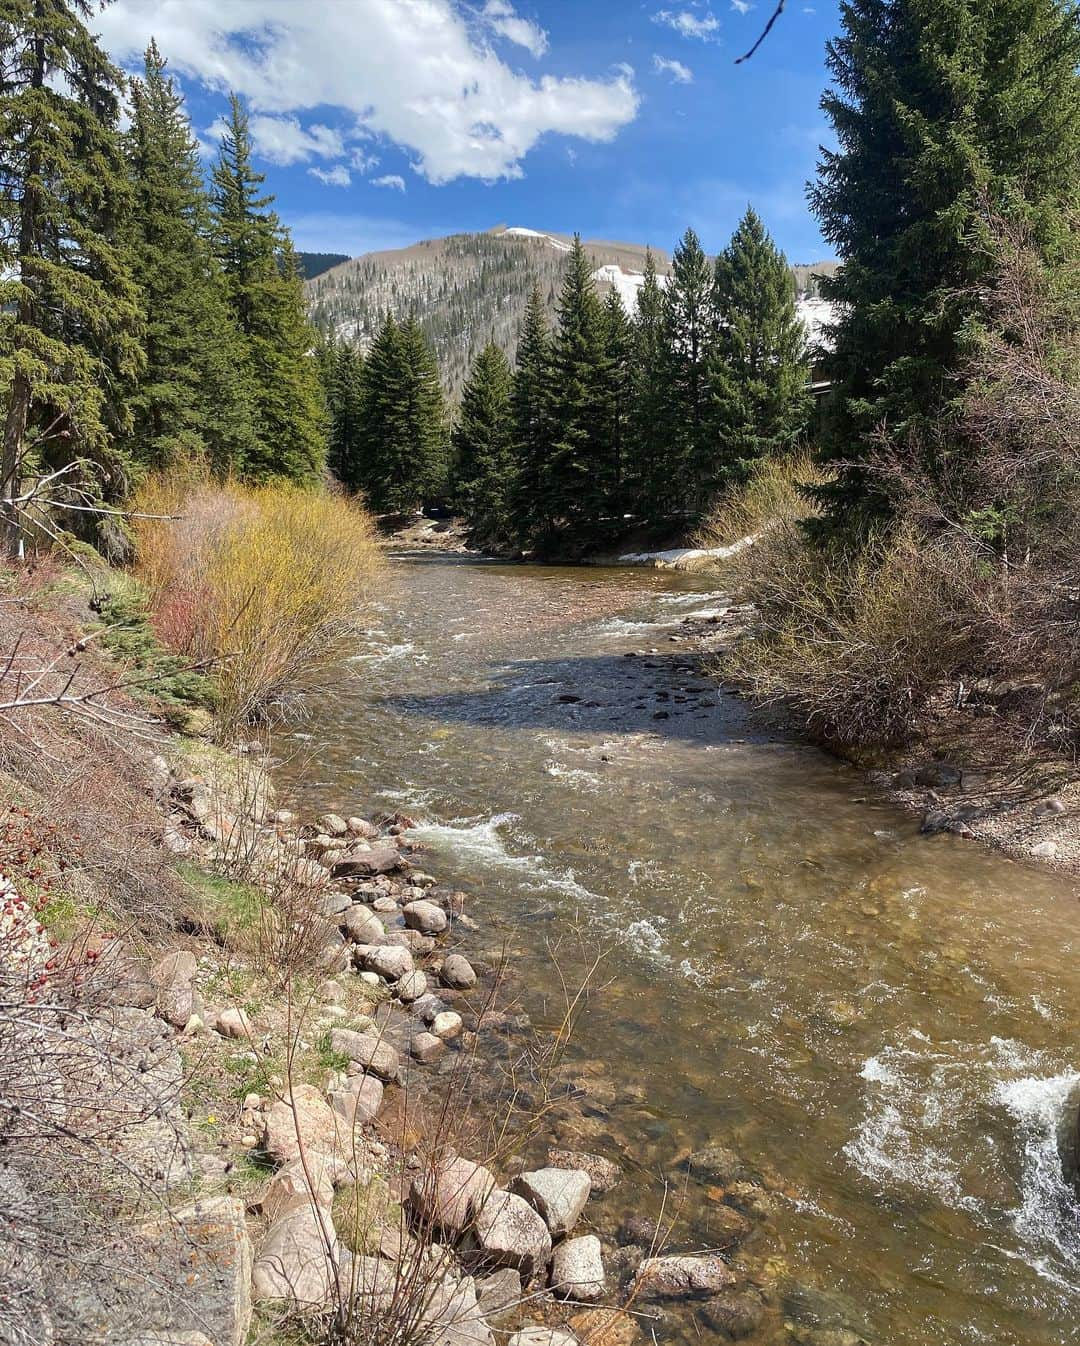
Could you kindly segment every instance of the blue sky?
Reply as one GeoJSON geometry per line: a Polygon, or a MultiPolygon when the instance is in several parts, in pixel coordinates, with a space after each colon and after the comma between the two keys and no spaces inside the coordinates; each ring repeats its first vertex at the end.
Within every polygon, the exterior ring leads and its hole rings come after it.
{"type": "Polygon", "coordinates": [[[128,68],[153,34],[187,95],[195,128],[211,153],[228,88],[237,88],[250,107],[259,163],[300,248],[353,254],[459,231],[514,225],[671,247],[689,223],[712,252],[723,246],[747,203],[753,203],[793,262],[829,256],[805,201],[805,186],[827,132],[818,104],[825,81],[823,46],[838,24],[835,3],[791,3],[756,56],[738,67],[733,60],[755,40],[772,4],[602,0],[117,0],[96,19],[107,49],[128,68]]]}

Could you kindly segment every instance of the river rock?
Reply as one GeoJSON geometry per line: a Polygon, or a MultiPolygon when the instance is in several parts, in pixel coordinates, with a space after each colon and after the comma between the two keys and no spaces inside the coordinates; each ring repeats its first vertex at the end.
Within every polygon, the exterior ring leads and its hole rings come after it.
{"type": "Polygon", "coordinates": [[[423,997],[427,989],[427,979],[425,974],[418,970],[410,973],[400,979],[395,986],[395,993],[403,1003],[412,1003],[423,997]]]}
{"type": "Polygon", "coordinates": [[[349,1077],[348,1087],[343,1090],[332,1091],[328,1096],[332,1108],[350,1130],[357,1124],[366,1124],[374,1121],[382,1104],[384,1093],[384,1086],[378,1078],[368,1073],[349,1077]]]}
{"type": "Polygon", "coordinates": [[[651,1257],[642,1262],[637,1274],[637,1293],[640,1298],[647,1300],[711,1296],[720,1293],[735,1283],[736,1276],[722,1258],[714,1254],[651,1257]]]}
{"type": "Polygon", "coordinates": [[[495,1178],[487,1168],[461,1157],[447,1155],[413,1179],[409,1200],[423,1222],[454,1235],[460,1235],[471,1225],[482,1206],[496,1187],[495,1178]]]}
{"type": "Polygon", "coordinates": [[[379,918],[362,904],[351,904],[342,919],[341,926],[344,932],[354,943],[379,946],[385,942],[386,930],[379,918]]]}
{"type": "Polygon", "coordinates": [[[262,1213],[272,1224],[294,1209],[311,1206],[313,1202],[327,1211],[331,1209],[334,1192],[333,1179],[334,1165],[319,1161],[318,1156],[307,1156],[307,1165],[298,1157],[286,1163],[271,1176],[259,1202],[262,1213]]]}
{"type": "Polygon", "coordinates": [[[519,1174],[512,1189],[526,1199],[542,1216],[552,1236],[558,1238],[568,1234],[579,1218],[589,1198],[591,1190],[591,1181],[587,1173],[581,1170],[547,1168],[519,1174]]]}
{"type": "Polygon", "coordinates": [[[217,1016],[215,1026],[217,1032],[223,1037],[239,1040],[250,1040],[252,1032],[252,1026],[248,1015],[241,1007],[231,1006],[221,1011],[217,1016]]]}
{"type": "Polygon", "coordinates": [[[439,1058],[446,1050],[446,1045],[444,1041],[430,1032],[422,1032],[415,1035],[410,1041],[410,1051],[415,1060],[423,1064],[430,1064],[439,1058]]]}
{"type": "Polygon", "coordinates": [[[470,963],[461,954],[450,954],[444,960],[440,974],[440,978],[444,985],[452,989],[465,990],[472,988],[476,984],[477,978],[476,974],[470,963]]]}
{"type": "Polygon", "coordinates": [[[551,1255],[551,1238],[546,1224],[533,1207],[522,1197],[506,1191],[495,1191],[485,1201],[474,1222],[473,1231],[483,1260],[493,1266],[510,1266],[520,1271],[526,1282],[545,1268],[551,1255]]]}
{"type": "Polygon", "coordinates": [[[359,816],[352,816],[347,819],[347,827],[350,834],[367,839],[371,839],[377,836],[377,828],[371,823],[359,816]]]}
{"type": "Polygon", "coordinates": [[[333,813],[324,814],[318,821],[317,825],[322,833],[328,834],[332,837],[343,837],[348,833],[349,829],[345,818],[333,813]]]}
{"type": "Polygon", "coordinates": [[[327,1308],[333,1300],[335,1289],[335,1268],[348,1256],[333,1235],[333,1228],[326,1215],[320,1215],[312,1205],[294,1208],[273,1224],[259,1249],[252,1275],[252,1295],[257,1302],[282,1302],[309,1310],[327,1308]],[[326,1240],[327,1232],[332,1240],[328,1249],[326,1240]]]}
{"type": "Polygon", "coordinates": [[[584,1171],[589,1177],[593,1193],[603,1193],[613,1188],[619,1181],[622,1175],[622,1171],[618,1164],[607,1158],[587,1152],[552,1148],[548,1152],[549,1165],[556,1168],[584,1171]]]}
{"type": "Polygon", "coordinates": [[[444,1040],[449,1040],[457,1037],[462,1032],[463,1022],[461,1015],[454,1011],[445,1010],[436,1013],[431,1022],[431,1031],[435,1036],[444,1040]]]}
{"type": "Polygon", "coordinates": [[[385,943],[402,947],[410,951],[414,957],[424,957],[435,949],[435,941],[433,937],[422,934],[418,931],[411,929],[388,930],[385,943]]]}
{"type": "Polygon", "coordinates": [[[1060,1111],[1056,1131],[1057,1146],[1065,1182],[1074,1186],[1080,1195],[1080,1080],[1070,1090],[1060,1111]]]}
{"type": "Polygon", "coordinates": [[[697,1180],[724,1186],[751,1176],[751,1172],[739,1154],[730,1147],[718,1143],[711,1144],[692,1154],[685,1160],[684,1166],[697,1180]]]}
{"type": "Polygon", "coordinates": [[[733,1340],[741,1340],[751,1336],[758,1330],[764,1318],[765,1310],[760,1296],[752,1292],[729,1292],[705,1300],[699,1310],[705,1322],[716,1331],[733,1340]]]}
{"type": "Polygon", "coordinates": [[[278,1163],[286,1163],[300,1157],[302,1147],[305,1153],[332,1156],[338,1153],[338,1128],[333,1111],[320,1092],[313,1085],[297,1084],[292,1089],[287,1099],[278,1099],[267,1109],[262,1120],[262,1142],[267,1154],[278,1163]]]}
{"type": "Polygon", "coordinates": [[[440,934],[446,930],[448,922],[446,914],[436,903],[423,899],[407,902],[401,911],[406,924],[409,928],[428,935],[440,934]]]}
{"type": "Polygon", "coordinates": [[[390,872],[398,868],[401,862],[400,852],[394,847],[386,846],[376,846],[365,852],[353,851],[344,859],[337,862],[331,872],[334,878],[367,878],[390,872]]]}
{"type": "Polygon", "coordinates": [[[385,946],[363,946],[358,949],[358,957],[366,969],[375,973],[387,980],[396,981],[415,971],[413,957],[409,950],[395,945],[385,946]]]}
{"type": "Polygon", "coordinates": [[[523,1289],[520,1273],[512,1268],[502,1268],[491,1275],[477,1280],[478,1309],[487,1321],[498,1323],[499,1319],[517,1309],[522,1299],[523,1289]]]}
{"type": "Polygon", "coordinates": [[[594,1304],[603,1298],[605,1290],[605,1279],[600,1240],[596,1235],[588,1234],[579,1237],[568,1239],[555,1246],[552,1256],[549,1283],[552,1291],[561,1297],[594,1304]]]}
{"type": "Polygon", "coordinates": [[[393,1046],[374,1033],[365,1033],[347,1029],[333,1029],[330,1036],[331,1050],[347,1057],[365,1071],[371,1072],[386,1082],[393,1082],[397,1077],[399,1070],[399,1054],[393,1046]]]}

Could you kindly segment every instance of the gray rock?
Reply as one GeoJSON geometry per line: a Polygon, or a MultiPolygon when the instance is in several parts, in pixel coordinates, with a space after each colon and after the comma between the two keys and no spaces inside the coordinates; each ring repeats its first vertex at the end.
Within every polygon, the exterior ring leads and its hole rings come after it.
{"type": "Polygon", "coordinates": [[[421,1319],[421,1325],[429,1333],[424,1338],[427,1346],[494,1346],[494,1337],[478,1305],[476,1285],[472,1277],[457,1278],[448,1274],[442,1281],[428,1291],[421,1319]]]}
{"type": "Polygon", "coordinates": [[[513,1334],[509,1339],[507,1346],[579,1346],[579,1339],[571,1332],[564,1329],[545,1327],[537,1325],[528,1327],[513,1334]]]}
{"type": "Polygon", "coordinates": [[[546,1224],[533,1207],[519,1195],[497,1190],[490,1195],[477,1215],[473,1230],[483,1261],[494,1266],[509,1266],[519,1270],[526,1282],[545,1268],[551,1255],[551,1238],[546,1224]]]}
{"type": "Polygon", "coordinates": [[[248,1015],[242,1007],[230,1006],[221,1011],[217,1016],[215,1026],[216,1030],[221,1036],[238,1040],[250,1040],[252,1032],[252,1026],[248,1015]]]}
{"type": "Polygon", "coordinates": [[[370,840],[378,834],[375,826],[361,817],[354,816],[347,819],[347,826],[350,834],[370,840]]]}
{"type": "Polygon", "coordinates": [[[429,991],[412,1005],[412,1012],[419,1017],[426,1023],[431,1024],[437,1015],[447,1009],[446,1003],[437,995],[429,991]]]}
{"type": "Polygon", "coordinates": [[[496,1185],[494,1177],[487,1168],[460,1157],[448,1155],[414,1178],[410,1193],[410,1202],[423,1222],[457,1236],[461,1235],[472,1223],[496,1185]]]}
{"type": "Polygon", "coordinates": [[[367,851],[349,853],[347,857],[334,865],[332,872],[334,878],[356,877],[366,878],[390,872],[398,868],[401,862],[400,852],[394,847],[386,846],[376,846],[367,851]]]}
{"type": "Polygon", "coordinates": [[[460,1035],[463,1025],[462,1016],[455,1011],[446,1010],[438,1012],[431,1021],[431,1031],[435,1036],[445,1040],[451,1040],[460,1035]]]}
{"type": "Polygon", "coordinates": [[[332,1303],[335,1290],[335,1268],[341,1265],[345,1251],[331,1233],[332,1241],[328,1249],[324,1231],[327,1227],[325,1217],[321,1219],[311,1204],[293,1208],[271,1226],[259,1250],[252,1274],[252,1295],[256,1302],[282,1302],[309,1310],[326,1308],[332,1303]]]}
{"type": "Polygon", "coordinates": [[[408,949],[392,945],[385,946],[367,946],[358,951],[358,957],[365,969],[376,973],[387,980],[396,981],[415,971],[413,956],[408,949]]]}
{"type": "Polygon", "coordinates": [[[353,905],[351,897],[347,894],[338,890],[331,889],[321,894],[318,900],[317,908],[320,915],[330,919],[348,911],[353,905]]]}
{"type": "Polygon", "coordinates": [[[503,1268],[498,1271],[477,1281],[478,1307],[484,1318],[497,1324],[499,1319],[516,1310],[522,1300],[523,1290],[521,1276],[519,1272],[512,1268],[503,1268]]]}
{"type": "Polygon", "coordinates": [[[396,994],[403,1003],[412,1003],[423,997],[427,989],[427,979],[423,971],[414,971],[401,978],[396,984],[395,989],[396,994]]]}
{"type": "Polygon", "coordinates": [[[556,1245],[553,1251],[549,1282],[552,1291],[561,1297],[594,1304],[603,1298],[605,1291],[605,1278],[600,1240],[596,1235],[588,1234],[579,1237],[568,1239],[556,1245]]]}
{"type": "Polygon", "coordinates": [[[428,935],[436,935],[445,931],[448,924],[446,913],[436,903],[421,899],[405,904],[402,913],[406,924],[409,928],[428,935]]]}
{"type": "Polygon", "coordinates": [[[449,954],[444,961],[440,974],[440,978],[444,985],[453,989],[466,990],[475,986],[477,979],[476,973],[469,963],[461,954],[449,954]]]}
{"type": "Polygon", "coordinates": [[[429,1032],[422,1032],[413,1036],[410,1042],[410,1051],[415,1060],[423,1064],[430,1064],[439,1058],[446,1050],[446,1044],[442,1039],[429,1032]]]}
{"type": "Polygon", "coordinates": [[[546,1168],[520,1174],[515,1181],[513,1190],[526,1199],[541,1215],[554,1238],[562,1237],[570,1232],[582,1213],[591,1191],[591,1181],[587,1173],[581,1170],[546,1168]]]}
{"type": "Polygon", "coordinates": [[[295,1209],[317,1205],[328,1212],[332,1206],[334,1190],[334,1166],[317,1155],[308,1156],[306,1162],[298,1157],[282,1165],[270,1178],[259,1201],[261,1211],[270,1223],[274,1223],[295,1209]]]}
{"type": "Polygon", "coordinates": [[[637,1275],[637,1295],[644,1300],[653,1300],[713,1296],[735,1284],[736,1276],[722,1258],[714,1254],[680,1255],[647,1258],[639,1267],[637,1275]]]}
{"type": "Polygon", "coordinates": [[[194,954],[186,950],[179,950],[164,957],[151,969],[150,979],[155,992],[155,1003],[158,1014],[174,1027],[183,1028],[198,1008],[198,1000],[193,984],[198,965],[194,954]]]}
{"type": "Polygon", "coordinates": [[[328,813],[319,819],[317,825],[322,833],[325,833],[332,837],[341,837],[346,835],[349,830],[346,820],[338,814],[328,813]]]}
{"type": "Polygon", "coordinates": [[[350,904],[343,917],[341,927],[345,934],[355,943],[379,946],[386,940],[386,930],[379,918],[362,904],[350,904]]]}
{"type": "Polygon", "coordinates": [[[366,1124],[374,1121],[382,1104],[384,1093],[384,1085],[375,1075],[361,1074],[349,1078],[349,1084],[346,1089],[333,1091],[328,1095],[331,1106],[337,1115],[341,1117],[349,1128],[357,1124],[366,1124]]]}
{"type": "Polygon", "coordinates": [[[622,1171],[618,1164],[607,1158],[587,1152],[561,1149],[548,1149],[548,1164],[556,1168],[585,1171],[590,1179],[593,1193],[603,1193],[613,1188],[619,1181],[622,1175],[622,1171]]]}
{"type": "Polygon", "coordinates": [[[435,947],[435,941],[433,937],[422,934],[418,931],[410,929],[396,929],[388,932],[386,942],[408,949],[416,957],[425,956],[433,951],[435,947]]]}
{"type": "Polygon", "coordinates": [[[387,1082],[393,1082],[397,1077],[399,1070],[399,1054],[393,1046],[373,1033],[363,1033],[345,1029],[333,1029],[330,1038],[331,1050],[346,1056],[353,1062],[387,1082]]]}

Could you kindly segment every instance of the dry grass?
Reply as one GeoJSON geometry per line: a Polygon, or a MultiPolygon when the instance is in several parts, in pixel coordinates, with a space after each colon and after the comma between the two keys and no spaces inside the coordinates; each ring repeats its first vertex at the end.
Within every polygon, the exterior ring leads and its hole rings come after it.
{"type": "Polygon", "coordinates": [[[819,506],[808,491],[827,482],[829,477],[808,449],[794,454],[767,458],[756,462],[747,483],[721,500],[702,524],[692,541],[694,546],[710,549],[731,546],[748,537],[757,537],[759,546],[767,541],[770,532],[792,526],[819,514],[819,506]]]}
{"type": "Polygon", "coordinates": [[[367,596],[379,557],[367,513],[345,499],[279,484],[250,489],[234,484],[197,484],[158,476],[144,485],[133,505],[142,514],[173,517],[141,519],[136,524],[137,574],[149,591],[156,631],[174,650],[197,660],[213,660],[219,716],[225,729],[294,711],[303,695],[338,658],[367,596]]]}

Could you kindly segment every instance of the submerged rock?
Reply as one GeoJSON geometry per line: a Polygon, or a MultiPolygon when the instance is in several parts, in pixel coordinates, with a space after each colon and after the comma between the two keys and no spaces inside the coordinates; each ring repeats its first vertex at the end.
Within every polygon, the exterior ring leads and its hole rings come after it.
{"type": "Polygon", "coordinates": [[[582,1151],[562,1149],[548,1149],[548,1163],[555,1168],[581,1170],[587,1174],[591,1182],[592,1192],[601,1193],[608,1191],[618,1183],[622,1175],[622,1171],[619,1165],[613,1161],[602,1156],[582,1151]]]}
{"type": "Polygon", "coordinates": [[[461,954],[449,954],[444,961],[440,974],[440,978],[444,985],[450,988],[460,990],[466,990],[475,986],[477,979],[476,973],[472,966],[461,954]]]}
{"type": "Polygon", "coordinates": [[[514,1190],[528,1201],[542,1216],[553,1237],[557,1238],[569,1233],[579,1218],[588,1200],[591,1190],[591,1181],[585,1171],[551,1168],[522,1173],[515,1181],[514,1190]]]}
{"type": "Polygon", "coordinates": [[[646,1300],[710,1296],[719,1293],[734,1284],[736,1278],[730,1267],[717,1255],[713,1254],[664,1256],[646,1259],[639,1268],[637,1278],[638,1296],[646,1300]]]}

